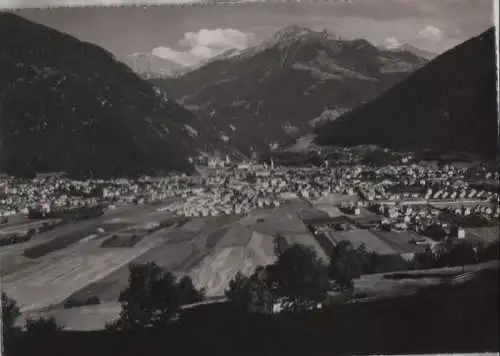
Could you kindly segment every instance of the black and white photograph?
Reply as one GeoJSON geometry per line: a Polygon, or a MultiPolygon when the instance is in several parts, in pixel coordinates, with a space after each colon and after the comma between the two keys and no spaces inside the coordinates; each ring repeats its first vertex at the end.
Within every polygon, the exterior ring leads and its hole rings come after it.
{"type": "Polygon", "coordinates": [[[499,353],[499,218],[497,36],[494,0],[319,0],[311,1],[207,3],[105,6],[51,7],[38,1],[10,3],[0,13],[0,230],[1,356],[34,355],[94,356],[163,355],[283,355],[499,353]]]}

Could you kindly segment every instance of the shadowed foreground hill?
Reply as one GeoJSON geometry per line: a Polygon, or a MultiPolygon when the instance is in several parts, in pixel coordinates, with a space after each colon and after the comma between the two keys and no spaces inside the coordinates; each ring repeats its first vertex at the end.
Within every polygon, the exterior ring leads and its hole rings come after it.
{"type": "Polygon", "coordinates": [[[439,151],[453,151],[474,153],[495,157],[497,150],[497,120],[495,42],[495,29],[491,28],[485,32],[446,52],[373,101],[346,114],[337,120],[316,129],[318,144],[338,145],[376,144],[384,147],[408,149],[431,149],[439,151]]]}
{"type": "Polygon", "coordinates": [[[182,354],[199,355],[239,355],[244,354],[261,355],[292,354],[313,355],[339,353],[386,354],[397,353],[401,354],[424,353],[498,351],[498,269],[480,271],[474,279],[458,285],[442,285],[423,290],[414,295],[359,304],[340,305],[324,312],[305,316],[243,316],[224,304],[214,304],[201,309],[193,309],[183,316],[180,324],[167,330],[152,330],[142,333],[112,333],[108,331],[87,333],[63,332],[38,339],[26,340],[10,351],[9,355],[34,355],[39,350],[46,350],[49,355],[93,355],[152,355],[182,354]]]}
{"type": "Polygon", "coordinates": [[[129,68],[103,49],[47,27],[31,22],[11,13],[0,13],[0,61],[2,69],[0,80],[0,92],[2,96],[2,110],[0,118],[2,140],[0,165],[2,172],[20,175],[30,175],[37,172],[64,171],[76,175],[112,176],[175,170],[183,171],[191,169],[187,159],[193,152],[195,142],[186,129],[185,124],[195,125],[197,117],[166,97],[163,92],[146,81],[142,80],[129,68]]]}

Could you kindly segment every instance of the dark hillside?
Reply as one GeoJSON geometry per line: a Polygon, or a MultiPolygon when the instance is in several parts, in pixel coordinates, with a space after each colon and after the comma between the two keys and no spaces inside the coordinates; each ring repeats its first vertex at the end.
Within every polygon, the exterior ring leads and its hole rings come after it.
{"type": "Polygon", "coordinates": [[[32,175],[37,172],[64,171],[77,176],[115,176],[176,170],[184,171],[192,169],[186,158],[194,153],[195,141],[188,133],[184,125],[196,125],[197,117],[168,98],[163,92],[146,81],[142,80],[126,65],[118,61],[106,50],[10,13],[0,13],[0,61],[2,69],[0,80],[0,91],[2,95],[2,109],[0,120],[2,139],[0,163],[2,172],[19,175],[32,175]]]}
{"type": "Polygon", "coordinates": [[[378,98],[344,115],[337,120],[316,129],[318,144],[329,145],[343,145],[376,144],[380,146],[399,149],[430,149],[442,152],[447,151],[465,152],[496,157],[498,150],[497,107],[495,49],[495,34],[493,28],[471,39],[441,55],[378,98]]]}
{"type": "Polygon", "coordinates": [[[46,350],[51,355],[108,355],[162,355],[166,354],[189,355],[209,354],[218,355],[276,355],[280,354],[325,355],[334,353],[357,354],[396,354],[479,352],[499,352],[498,325],[498,269],[481,271],[473,280],[457,285],[443,285],[426,289],[414,295],[364,303],[339,305],[325,312],[303,316],[242,316],[225,304],[215,304],[192,310],[184,315],[181,323],[167,330],[153,330],[142,333],[112,333],[107,331],[87,333],[77,332],[66,332],[18,343],[16,348],[10,349],[10,355],[33,355],[39,350],[46,350]]]}

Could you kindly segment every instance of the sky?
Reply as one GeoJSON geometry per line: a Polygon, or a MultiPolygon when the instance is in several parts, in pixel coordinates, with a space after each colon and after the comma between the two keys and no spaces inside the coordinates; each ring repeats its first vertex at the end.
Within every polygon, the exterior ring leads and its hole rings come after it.
{"type": "MultiPolygon", "coordinates": [[[[299,25],[318,30],[326,29],[334,34],[348,38],[364,38],[376,45],[395,46],[405,43],[436,53],[441,53],[493,26],[493,0],[369,0],[331,1],[318,0],[314,2],[272,2],[229,4],[215,1],[211,4],[101,7],[22,9],[15,12],[28,19],[70,34],[82,40],[94,43],[111,51],[119,60],[138,52],[152,53],[184,65],[192,65],[217,55],[231,48],[242,49],[254,45],[270,37],[278,30],[289,25],[299,25]]],[[[89,5],[96,2],[81,0],[1,0],[0,4],[11,8],[56,5],[62,2],[66,4],[89,5]]],[[[101,0],[100,3],[119,4],[133,1],[101,0]]]]}

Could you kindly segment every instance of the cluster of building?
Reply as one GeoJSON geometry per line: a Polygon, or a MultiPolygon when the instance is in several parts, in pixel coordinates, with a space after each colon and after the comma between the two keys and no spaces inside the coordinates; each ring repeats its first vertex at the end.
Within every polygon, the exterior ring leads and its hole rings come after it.
{"type": "MultiPolygon", "coordinates": [[[[447,165],[439,166],[428,164],[404,164],[375,167],[361,164],[331,167],[326,164],[320,167],[275,167],[274,162],[260,164],[248,163],[232,164],[228,158],[222,159],[209,158],[199,175],[188,176],[182,175],[156,178],[74,181],[62,175],[41,176],[31,180],[4,179],[0,181],[0,216],[6,216],[17,213],[26,213],[34,209],[46,211],[99,204],[115,205],[126,204],[138,204],[163,200],[169,197],[181,197],[185,198],[161,209],[186,217],[243,214],[255,209],[278,207],[292,196],[312,203],[330,195],[356,197],[347,203],[331,202],[349,215],[361,215],[361,208],[380,217],[383,228],[421,232],[437,224],[450,224],[449,216],[460,217],[479,217],[485,221],[498,222],[499,212],[498,204],[499,196],[498,191],[478,188],[476,181],[481,180],[498,180],[498,174],[480,167],[474,170],[447,165]]],[[[451,225],[461,225],[455,217],[451,225]]]]}
{"type": "Polygon", "coordinates": [[[107,205],[124,205],[134,203],[138,204],[161,200],[174,196],[187,196],[191,195],[194,178],[183,176],[177,176],[154,179],[147,178],[139,179],[89,180],[85,181],[73,180],[61,174],[45,174],[32,179],[18,179],[11,177],[5,177],[0,180],[0,217],[6,217],[18,214],[29,214],[44,215],[54,211],[68,210],[100,204],[107,205]]]}

